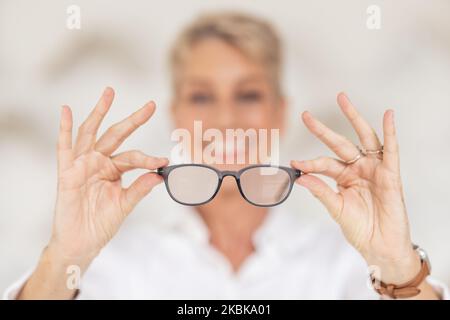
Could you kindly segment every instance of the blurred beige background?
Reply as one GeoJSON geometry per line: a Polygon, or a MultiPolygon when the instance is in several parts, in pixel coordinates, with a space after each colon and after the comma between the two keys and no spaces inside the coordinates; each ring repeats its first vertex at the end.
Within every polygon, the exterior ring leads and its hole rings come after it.
{"type": "MultiPolygon", "coordinates": [[[[291,158],[305,159],[330,154],[299,122],[299,113],[307,108],[334,128],[356,140],[350,126],[341,115],[335,103],[336,92],[344,90],[380,133],[383,110],[390,107],[395,109],[402,156],[402,173],[414,240],[429,251],[436,276],[450,285],[450,190],[449,186],[450,170],[450,0],[409,0],[277,1],[273,0],[235,1],[174,0],[156,1],[57,0],[35,1],[0,0],[0,292],[34,264],[49,236],[55,198],[55,148],[60,105],[68,103],[73,108],[76,127],[87,114],[106,85],[116,88],[116,100],[105,122],[111,124],[125,116],[149,99],[154,99],[159,107],[153,119],[125,143],[125,148],[138,148],[153,155],[169,155],[171,126],[167,111],[170,94],[167,72],[166,55],[168,47],[179,29],[197,14],[207,10],[237,9],[264,16],[277,26],[284,40],[286,52],[285,86],[291,105],[289,121],[290,127],[285,138],[281,163],[288,164],[291,158]],[[73,3],[81,7],[81,30],[66,29],[67,7],[73,3]],[[368,5],[378,5],[381,9],[381,30],[369,30],[366,25],[368,5]]],[[[178,208],[170,199],[161,185],[139,205],[126,224],[149,223],[178,208]]],[[[323,207],[304,190],[297,187],[284,205],[304,218],[305,223],[319,219],[329,219],[323,207]]],[[[138,174],[130,174],[124,178],[127,183],[138,174]]]]}

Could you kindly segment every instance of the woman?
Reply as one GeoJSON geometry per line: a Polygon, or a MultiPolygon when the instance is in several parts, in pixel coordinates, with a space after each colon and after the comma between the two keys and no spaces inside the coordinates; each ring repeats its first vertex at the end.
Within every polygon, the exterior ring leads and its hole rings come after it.
{"type": "MultiPolygon", "coordinates": [[[[323,203],[342,232],[326,227],[301,226],[293,214],[254,205],[245,200],[232,180],[226,178],[214,199],[191,210],[180,207],[181,214],[168,226],[149,226],[141,233],[124,230],[111,242],[123,222],[133,209],[163,178],[155,170],[168,166],[168,159],[153,157],[138,151],[115,152],[128,136],[150,119],[155,110],[155,102],[150,102],[124,120],[112,126],[98,138],[98,128],[113,102],[114,90],[107,88],[91,113],[80,127],[72,145],[72,115],[69,106],[62,107],[58,149],[58,190],[52,236],[34,271],[8,290],[7,297],[21,299],[48,298],[281,298],[375,298],[379,295],[367,285],[368,267],[377,272],[373,277],[381,296],[393,298],[436,299],[448,297],[444,287],[427,278],[429,266],[412,244],[403,196],[393,110],[386,111],[383,120],[383,143],[343,92],[337,96],[338,104],[359,136],[361,149],[333,131],[306,111],[301,117],[307,128],[336,154],[338,159],[326,157],[303,161],[292,161],[291,167],[304,173],[296,181],[323,203]],[[121,174],[134,169],[150,169],[127,188],[121,187],[121,174]],[[337,193],[321,179],[320,175],[335,179],[338,189],[337,193]],[[78,271],[83,275],[80,291],[71,282],[78,271]]],[[[201,17],[184,31],[174,45],[171,57],[173,88],[172,114],[177,128],[183,128],[193,132],[194,120],[201,120],[204,128],[214,128],[223,132],[228,128],[283,129],[286,105],[280,85],[281,51],[277,35],[267,22],[245,15],[226,13],[201,17]]],[[[239,170],[246,165],[224,164],[214,166],[221,170],[239,170]]],[[[239,151],[235,148],[232,154],[233,159],[239,151]]]]}

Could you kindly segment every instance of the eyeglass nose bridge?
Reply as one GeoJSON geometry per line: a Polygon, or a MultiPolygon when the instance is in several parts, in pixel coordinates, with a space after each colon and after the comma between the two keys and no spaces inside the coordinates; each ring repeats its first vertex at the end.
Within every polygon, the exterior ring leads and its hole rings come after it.
{"type": "Polygon", "coordinates": [[[240,172],[238,171],[230,171],[227,170],[218,172],[219,174],[219,184],[216,193],[218,192],[220,188],[225,177],[230,176],[234,177],[234,179],[237,185],[237,187],[240,193],[244,199],[247,199],[243,192],[243,191],[240,184],[240,172]]]}
{"type": "Polygon", "coordinates": [[[238,180],[240,175],[239,172],[235,171],[229,171],[225,170],[227,171],[221,171],[220,174],[220,178],[222,179],[227,176],[232,176],[237,180],[238,180]]]}

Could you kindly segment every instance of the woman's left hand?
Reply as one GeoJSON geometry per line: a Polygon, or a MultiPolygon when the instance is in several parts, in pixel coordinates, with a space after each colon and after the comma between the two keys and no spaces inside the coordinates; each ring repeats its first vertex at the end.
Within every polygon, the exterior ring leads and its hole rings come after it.
{"type": "MultiPolygon", "coordinates": [[[[384,113],[383,126],[384,141],[383,153],[371,153],[363,156],[351,164],[345,163],[355,159],[360,152],[356,146],[346,138],[336,133],[315,118],[308,112],[302,113],[302,119],[309,130],[332,150],[342,160],[326,157],[304,161],[292,161],[292,166],[306,173],[296,181],[305,187],[324,204],[332,217],[340,226],[346,238],[362,255],[370,266],[378,266],[382,282],[399,284],[410,280],[416,276],[420,269],[420,259],[413,249],[411,239],[400,174],[398,145],[395,130],[393,110],[389,110],[384,113]],[[309,173],[323,175],[336,180],[338,192],[334,190],[321,179],[309,173]]],[[[374,151],[382,149],[382,145],[374,130],[360,115],[344,93],[339,93],[337,100],[343,112],[357,133],[363,150],[374,151]]]]}

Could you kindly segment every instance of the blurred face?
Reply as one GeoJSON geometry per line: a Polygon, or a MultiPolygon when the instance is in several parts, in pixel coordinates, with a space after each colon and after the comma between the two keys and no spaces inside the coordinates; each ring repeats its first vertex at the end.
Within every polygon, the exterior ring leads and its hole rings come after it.
{"type": "MultiPolygon", "coordinates": [[[[221,164],[207,163],[221,170],[237,170],[249,164],[249,153],[259,150],[253,150],[246,139],[245,148],[235,142],[233,148],[224,148],[228,143],[226,139],[226,129],[254,129],[257,134],[262,129],[267,129],[267,147],[270,152],[270,129],[277,129],[282,131],[285,105],[284,101],[275,91],[271,80],[264,65],[251,60],[236,49],[222,41],[213,39],[208,39],[200,42],[193,47],[184,61],[182,68],[179,72],[179,80],[172,106],[172,113],[176,127],[187,129],[194,138],[194,121],[201,121],[202,130],[217,129],[223,134],[223,148],[216,148],[217,155],[236,159],[232,164],[228,163],[221,164]],[[245,164],[237,163],[238,154],[245,156],[245,164]]],[[[221,189],[228,188],[232,179],[226,178],[221,189]]],[[[212,142],[207,141],[202,144],[203,149],[212,142]]],[[[234,182],[231,186],[236,189],[234,182]]]]}

